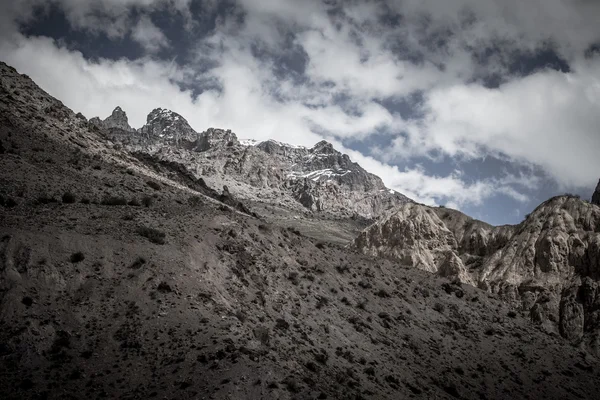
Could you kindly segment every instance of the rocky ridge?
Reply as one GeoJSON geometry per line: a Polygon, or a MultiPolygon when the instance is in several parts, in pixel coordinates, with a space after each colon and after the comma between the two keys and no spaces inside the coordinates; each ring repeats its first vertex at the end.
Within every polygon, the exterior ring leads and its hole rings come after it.
{"type": "Polygon", "coordinates": [[[122,145],[130,152],[142,152],[164,160],[177,162],[183,165],[198,178],[202,177],[212,187],[227,186],[232,193],[239,198],[276,204],[299,211],[323,212],[342,217],[358,216],[368,218],[375,218],[385,210],[408,201],[406,197],[386,187],[379,177],[369,173],[347,156],[334,149],[330,143],[323,140],[311,148],[286,144],[270,140],[262,142],[240,141],[232,131],[212,128],[200,133],[194,131],[183,117],[176,113],[159,108],[154,110],[148,115],[146,124],[137,131],[123,130],[121,120],[110,117],[99,123],[94,119],[94,124],[111,140],[122,145]]]}
{"type": "Polygon", "coordinates": [[[379,220],[360,234],[352,245],[360,251],[373,256],[391,257],[405,264],[463,282],[500,295],[506,301],[529,313],[531,319],[566,338],[583,344],[598,354],[600,349],[600,208],[573,196],[559,196],[542,203],[520,225],[494,227],[466,216],[458,211],[415,204],[407,204],[388,212],[379,220]]]}

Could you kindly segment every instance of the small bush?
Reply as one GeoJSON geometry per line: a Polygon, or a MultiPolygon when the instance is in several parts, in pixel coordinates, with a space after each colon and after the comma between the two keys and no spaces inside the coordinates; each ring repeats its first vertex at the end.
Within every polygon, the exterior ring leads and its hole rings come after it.
{"type": "Polygon", "coordinates": [[[146,184],[153,189],[159,191],[157,190],[161,190],[161,185],[159,183],[152,181],[147,181],[146,184]]]}
{"type": "Polygon", "coordinates": [[[131,199],[128,203],[128,205],[133,206],[141,206],[141,205],[140,201],[136,198],[131,199]]]}
{"type": "Polygon", "coordinates": [[[433,307],[434,310],[440,313],[443,313],[445,310],[445,305],[441,303],[437,302],[439,303],[435,303],[433,307]]]}
{"type": "Polygon", "coordinates": [[[4,203],[4,206],[7,208],[12,208],[18,205],[18,204],[15,200],[11,198],[7,198],[4,203]]]}
{"type": "Polygon", "coordinates": [[[318,309],[320,309],[327,305],[329,303],[329,299],[327,297],[323,296],[322,296],[317,300],[316,307],[318,309]]]}
{"type": "Polygon", "coordinates": [[[137,231],[141,236],[145,237],[150,240],[150,242],[161,245],[166,243],[166,234],[163,232],[153,228],[145,227],[139,227],[137,231]]]}
{"type": "Polygon", "coordinates": [[[150,207],[153,203],[153,198],[149,196],[144,196],[142,199],[142,204],[146,207],[150,207]]]}
{"type": "Polygon", "coordinates": [[[71,204],[76,202],[76,198],[75,195],[70,192],[65,192],[62,196],[62,202],[65,204],[71,204]]]}
{"type": "Polygon", "coordinates": [[[102,205],[117,206],[122,206],[127,205],[127,201],[124,197],[114,196],[111,196],[104,198],[101,202],[102,205]]]}
{"type": "Polygon", "coordinates": [[[512,318],[516,318],[517,314],[516,312],[511,310],[511,312],[510,310],[507,314],[508,317],[512,318]]]}
{"type": "Polygon", "coordinates": [[[83,261],[85,258],[84,254],[81,252],[75,252],[77,253],[73,253],[70,257],[70,261],[73,263],[77,263],[83,261]]]}
{"type": "Polygon", "coordinates": [[[142,267],[146,262],[146,260],[142,257],[138,257],[130,266],[129,268],[134,269],[138,269],[142,267]]]}
{"type": "Polygon", "coordinates": [[[288,280],[289,280],[293,283],[291,284],[298,285],[299,283],[299,273],[296,271],[290,271],[288,275],[288,280]]]}
{"type": "Polygon", "coordinates": [[[172,292],[172,289],[169,284],[163,281],[159,283],[159,284],[157,287],[157,291],[161,293],[168,293],[172,292]]]}
{"type": "Polygon", "coordinates": [[[38,204],[42,204],[57,203],[57,201],[55,198],[51,197],[47,197],[46,195],[43,195],[37,198],[37,202],[38,204]]]}
{"type": "Polygon", "coordinates": [[[81,204],[90,204],[91,202],[90,200],[86,198],[82,198],[80,201],[81,204]]]}

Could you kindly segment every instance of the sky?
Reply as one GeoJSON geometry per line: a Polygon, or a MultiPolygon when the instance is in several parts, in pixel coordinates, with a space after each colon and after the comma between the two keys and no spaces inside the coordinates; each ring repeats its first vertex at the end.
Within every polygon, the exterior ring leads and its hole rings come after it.
{"type": "Polygon", "coordinates": [[[126,110],[132,127],[141,127],[152,108],[164,107],[183,115],[197,132],[216,127],[234,130],[239,138],[272,139],[293,144],[311,146],[324,138],[384,181],[386,185],[422,203],[457,208],[474,217],[496,225],[519,222],[541,202],[554,195],[573,192],[589,200],[600,174],[600,0],[242,0],[0,0],[0,59],[27,74],[46,91],[85,116],[106,118],[117,105],[126,110]]]}

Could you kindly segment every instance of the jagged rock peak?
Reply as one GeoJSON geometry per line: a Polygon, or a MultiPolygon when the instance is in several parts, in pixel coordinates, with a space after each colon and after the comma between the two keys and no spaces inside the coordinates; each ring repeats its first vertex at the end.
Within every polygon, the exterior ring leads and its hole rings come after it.
{"type": "Polygon", "coordinates": [[[184,139],[192,142],[196,140],[198,135],[196,131],[193,130],[187,121],[179,114],[170,110],[161,108],[156,108],[148,114],[146,124],[139,130],[143,134],[148,135],[148,137],[159,138],[170,142],[177,143],[184,139]]]}
{"type": "Polygon", "coordinates": [[[339,153],[338,151],[334,149],[333,145],[325,140],[322,140],[313,146],[313,152],[323,154],[332,154],[339,153]]]}
{"type": "Polygon", "coordinates": [[[593,193],[591,201],[592,203],[600,206],[600,179],[597,186],[594,193],[593,193]]]}
{"type": "Polygon", "coordinates": [[[117,128],[122,129],[128,131],[133,131],[133,128],[129,125],[128,120],[127,114],[122,110],[120,106],[118,106],[112,111],[111,115],[104,120],[103,123],[106,128],[117,128]]]}
{"type": "Polygon", "coordinates": [[[214,148],[224,146],[231,146],[235,144],[239,143],[237,137],[235,133],[228,129],[227,130],[216,128],[210,128],[200,134],[195,148],[196,151],[205,151],[214,148]]]}
{"type": "Polygon", "coordinates": [[[134,132],[135,130],[129,125],[128,120],[127,114],[122,110],[120,106],[117,106],[112,112],[110,116],[103,120],[100,120],[98,117],[90,118],[89,123],[100,128],[107,129],[120,129],[129,132],[134,132]]]}

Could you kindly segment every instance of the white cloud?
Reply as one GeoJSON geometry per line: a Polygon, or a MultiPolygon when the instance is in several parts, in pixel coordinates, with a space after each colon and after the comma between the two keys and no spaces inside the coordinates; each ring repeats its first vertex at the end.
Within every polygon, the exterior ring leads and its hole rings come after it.
{"type": "Polygon", "coordinates": [[[132,30],[132,38],[136,41],[147,51],[153,53],[163,48],[169,47],[169,41],[161,30],[155,25],[153,23],[149,17],[143,16],[132,30]]]}
{"type": "Polygon", "coordinates": [[[427,118],[409,129],[409,140],[399,141],[397,146],[387,152],[393,155],[423,153],[432,150],[440,150],[451,156],[482,157],[488,154],[497,154],[520,163],[530,163],[540,166],[564,187],[590,186],[597,180],[600,163],[598,152],[600,148],[600,135],[597,130],[600,125],[600,77],[597,73],[600,68],[600,57],[572,65],[573,72],[566,74],[550,70],[541,71],[523,78],[515,79],[497,89],[488,89],[478,84],[456,85],[432,90],[426,97],[425,107],[427,118]]]}

